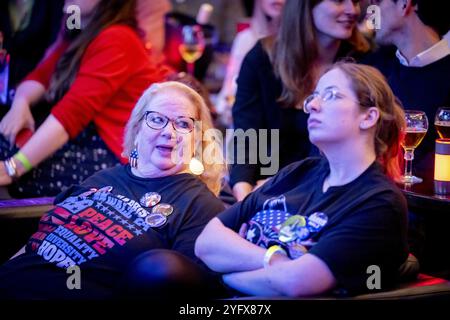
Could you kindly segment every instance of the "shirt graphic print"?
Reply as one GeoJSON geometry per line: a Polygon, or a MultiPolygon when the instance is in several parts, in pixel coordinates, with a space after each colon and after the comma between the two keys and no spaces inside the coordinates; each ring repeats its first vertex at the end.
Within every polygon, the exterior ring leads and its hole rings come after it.
{"type": "Polygon", "coordinates": [[[245,237],[247,240],[263,248],[268,248],[274,245],[279,245],[284,249],[290,258],[294,259],[299,257],[305,253],[316,243],[312,237],[323,228],[328,222],[328,216],[322,212],[316,212],[307,217],[299,214],[293,215],[287,211],[285,195],[280,196],[271,198],[266,201],[263,206],[263,210],[256,213],[248,223],[248,228],[245,237]]]}

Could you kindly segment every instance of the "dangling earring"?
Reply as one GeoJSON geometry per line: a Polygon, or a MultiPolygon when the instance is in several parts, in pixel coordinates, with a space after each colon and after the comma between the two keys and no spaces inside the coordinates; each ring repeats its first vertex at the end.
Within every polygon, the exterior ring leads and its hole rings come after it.
{"type": "Polygon", "coordinates": [[[132,168],[136,168],[137,167],[138,153],[137,148],[134,148],[130,154],[129,157],[129,161],[130,165],[132,168]]]}
{"type": "Polygon", "coordinates": [[[204,167],[201,161],[199,160],[194,156],[195,157],[192,157],[189,164],[189,168],[191,172],[195,175],[201,175],[204,171],[204,167]]]}

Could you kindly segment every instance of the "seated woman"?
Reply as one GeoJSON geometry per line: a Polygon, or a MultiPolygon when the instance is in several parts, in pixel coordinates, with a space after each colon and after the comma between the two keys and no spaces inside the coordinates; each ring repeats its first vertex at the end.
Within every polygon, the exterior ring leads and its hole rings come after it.
{"type": "MultiPolygon", "coordinates": [[[[58,195],[55,208],[42,217],[38,230],[19,254],[0,267],[0,297],[33,299],[48,298],[109,298],[123,292],[151,290],[152,278],[158,279],[161,268],[144,268],[156,261],[152,257],[160,255],[162,249],[174,250],[178,254],[165,264],[172,268],[189,264],[191,279],[184,279],[185,283],[202,277],[200,264],[181,263],[185,260],[199,262],[194,253],[194,241],[208,221],[224,208],[217,196],[224,167],[223,162],[204,161],[204,172],[193,175],[189,169],[193,154],[194,138],[212,128],[210,114],[203,100],[194,90],[178,82],[166,82],[152,85],[139,100],[126,127],[124,154],[130,158],[130,164],[118,166],[100,171],[82,183],[58,195]],[[79,265],[81,290],[70,290],[67,268],[79,265]],[[201,121],[201,132],[197,132],[197,121],[201,121]],[[138,286],[149,282],[149,286],[145,289],[138,286]],[[194,274],[192,270],[198,272],[198,277],[194,274]]],[[[216,151],[215,159],[221,156],[221,149],[207,141],[201,141],[203,150],[216,151]]]]}
{"type": "MultiPolygon", "coordinates": [[[[75,17],[69,17],[64,25],[66,37],[52,52],[18,87],[11,109],[0,123],[0,159],[6,160],[0,162],[0,185],[9,185],[14,182],[9,189],[11,196],[16,197],[53,196],[73,184],[78,184],[97,171],[127,161],[120,155],[123,138],[123,130],[134,106],[145,89],[152,83],[162,81],[167,74],[167,70],[154,62],[147,52],[137,30],[135,15],[136,0],[66,0],[66,5],[77,5],[80,9],[81,31],[76,29],[68,30],[75,17]],[[34,134],[20,149],[14,145],[18,133],[25,128],[34,131],[37,121],[30,112],[30,107],[44,99],[52,106],[51,112],[34,134]]],[[[35,108],[41,109],[42,103],[35,108]]]]}
{"type": "Polygon", "coordinates": [[[394,283],[399,267],[407,258],[407,210],[405,198],[390,178],[399,176],[397,157],[404,122],[402,110],[382,75],[373,67],[342,62],[336,64],[320,78],[314,93],[305,100],[304,111],[309,114],[308,127],[310,141],[322,151],[324,158],[310,158],[291,164],[244,200],[228,209],[209,222],[197,240],[195,248],[196,253],[212,270],[224,273],[223,280],[229,286],[245,294],[264,296],[305,296],[321,294],[333,289],[342,289],[351,294],[367,290],[368,281],[373,272],[371,268],[379,268],[381,280],[381,289],[385,289],[394,283]]]}
{"type": "Polygon", "coordinates": [[[237,200],[242,200],[251,192],[262,185],[266,180],[280,169],[296,161],[302,160],[318,152],[308,140],[307,119],[302,109],[304,99],[314,88],[320,75],[338,59],[347,56],[356,57],[363,54],[370,48],[356,26],[357,18],[360,14],[359,1],[347,0],[343,1],[327,0],[286,0],[282,13],[279,31],[275,36],[261,39],[247,55],[243,61],[237,81],[236,100],[232,110],[234,129],[250,133],[255,132],[257,143],[247,143],[245,138],[236,139],[233,163],[230,174],[230,184],[237,200]],[[254,159],[255,154],[259,155],[258,159],[254,159]]]}

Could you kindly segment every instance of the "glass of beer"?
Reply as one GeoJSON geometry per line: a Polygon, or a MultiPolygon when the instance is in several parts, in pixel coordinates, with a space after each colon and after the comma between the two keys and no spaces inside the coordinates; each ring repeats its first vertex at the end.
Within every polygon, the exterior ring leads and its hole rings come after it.
{"type": "Polygon", "coordinates": [[[179,46],[179,51],[183,59],[187,64],[187,70],[190,75],[194,76],[194,64],[202,55],[204,51],[205,47],[205,42],[204,35],[202,29],[199,25],[187,25],[182,28],[182,42],[179,46]]]}
{"type": "Polygon", "coordinates": [[[418,146],[426,135],[428,128],[428,120],[426,115],[423,111],[411,110],[405,110],[405,114],[406,126],[405,136],[402,142],[402,146],[404,150],[405,168],[404,175],[401,181],[406,184],[412,184],[419,183],[424,180],[412,174],[412,162],[414,158],[414,151],[418,146]]]}
{"type": "Polygon", "coordinates": [[[450,138],[450,107],[441,107],[436,112],[434,124],[438,134],[441,139],[446,138],[450,138]]]}

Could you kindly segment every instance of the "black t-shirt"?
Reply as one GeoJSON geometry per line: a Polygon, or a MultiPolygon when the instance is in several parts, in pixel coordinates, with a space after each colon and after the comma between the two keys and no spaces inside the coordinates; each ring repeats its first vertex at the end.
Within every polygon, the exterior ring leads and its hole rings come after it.
{"type": "Polygon", "coordinates": [[[353,293],[367,290],[366,282],[369,276],[367,268],[372,265],[379,266],[381,271],[381,289],[387,289],[395,280],[399,266],[404,262],[408,254],[407,239],[407,208],[406,201],[401,192],[383,173],[379,164],[375,162],[355,180],[343,186],[331,187],[324,194],[322,188],[324,179],[329,173],[329,164],[324,158],[309,158],[303,161],[294,163],[285,168],[262,187],[248,196],[244,201],[235,205],[217,216],[229,228],[238,231],[243,222],[249,224],[246,236],[247,240],[266,248],[275,244],[283,246],[292,258],[298,257],[307,252],[315,255],[325,262],[337,280],[337,287],[353,293]]]}
{"type": "Polygon", "coordinates": [[[186,173],[158,178],[141,178],[133,175],[129,165],[104,170],[87,179],[81,186],[74,186],[57,197],[55,208],[42,217],[38,230],[30,239],[26,247],[26,253],[8,262],[0,268],[0,291],[21,292],[21,296],[34,298],[47,297],[64,297],[101,298],[110,296],[122,274],[133,259],[143,252],[158,248],[175,250],[199,262],[194,253],[195,240],[207,222],[224,209],[222,202],[209,191],[204,183],[194,176],[186,173]],[[68,276],[64,270],[71,265],[79,265],[81,272],[82,290],[68,290],[66,283],[68,276]]]}

